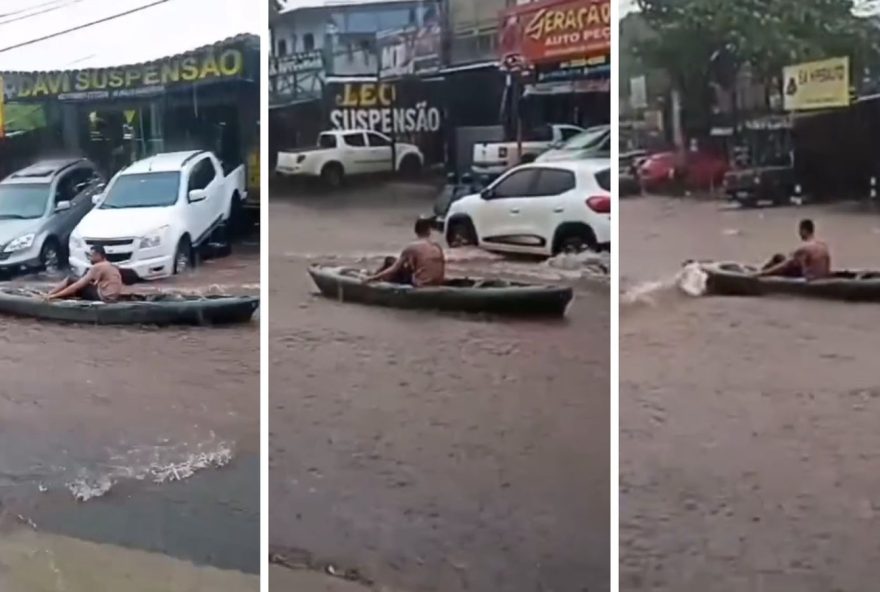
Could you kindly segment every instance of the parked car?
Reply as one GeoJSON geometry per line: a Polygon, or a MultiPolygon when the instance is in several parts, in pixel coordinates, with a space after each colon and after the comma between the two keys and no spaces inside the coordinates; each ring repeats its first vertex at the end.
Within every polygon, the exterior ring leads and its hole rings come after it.
{"type": "Polygon", "coordinates": [[[103,181],[94,164],[82,158],[70,158],[39,161],[9,176],[0,183],[0,268],[5,270],[40,269],[55,271],[64,266],[67,260],[66,248],[70,234],[92,207],[91,195],[102,188],[103,181]]]}
{"type": "Polygon", "coordinates": [[[609,158],[555,163],[534,163],[520,166],[508,172],[481,192],[464,197],[452,203],[446,217],[444,233],[449,246],[477,245],[488,250],[549,256],[568,251],[609,249],[611,238],[610,218],[611,212],[611,170],[609,158]]]}
{"type": "Polygon", "coordinates": [[[787,155],[776,155],[776,158],[768,158],[759,163],[729,171],[725,176],[724,186],[727,197],[731,200],[745,206],[756,206],[760,202],[771,202],[775,205],[789,204],[795,192],[795,173],[791,158],[787,155]]]}
{"type": "Polygon", "coordinates": [[[519,164],[532,162],[537,159],[539,155],[551,148],[558,147],[573,137],[585,131],[582,127],[563,124],[549,124],[525,132],[522,144],[522,157],[518,158],[519,148],[516,138],[503,142],[481,142],[474,145],[472,172],[477,177],[495,178],[509,169],[519,164]]]}
{"type": "Polygon", "coordinates": [[[548,150],[537,157],[536,162],[550,162],[572,160],[579,160],[589,158],[611,158],[611,130],[609,125],[590,127],[585,131],[574,136],[557,147],[548,150]]]}
{"type": "Polygon", "coordinates": [[[661,191],[677,185],[690,189],[703,190],[722,186],[725,175],[730,168],[726,157],[707,151],[686,151],[686,159],[683,167],[679,168],[677,164],[678,160],[676,153],[670,151],[652,154],[643,161],[639,168],[639,178],[643,188],[649,191],[661,191]]]}
{"type": "Polygon", "coordinates": [[[133,274],[139,279],[152,280],[183,272],[193,265],[197,251],[211,240],[228,243],[227,224],[247,198],[245,166],[239,166],[225,176],[222,164],[212,152],[190,151],[160,154],[137,162],[115,175],[104,193],[95,196],[96,207],[85,217],[71,234],[69,246],[71,267],[81,274],[88,268],[88,252],[91,246],[100,245],[106,249],[109,260],[129,275],[133,274]]]}
{"type": "Polygon", "coordinates": [[[388,136],[374,131],[353,130],[323,132],[319,136],[316,148],[279,152],[275,172],[284,176],[320,179],[329,187],[339,187],[347,177],[375,174],[397,172],[409,175],[417,174],[423,168],[425,160],[421,150],[415,145],[399,142],[393,144],[397,160],[392,166],[392,141],[388,136]]]}

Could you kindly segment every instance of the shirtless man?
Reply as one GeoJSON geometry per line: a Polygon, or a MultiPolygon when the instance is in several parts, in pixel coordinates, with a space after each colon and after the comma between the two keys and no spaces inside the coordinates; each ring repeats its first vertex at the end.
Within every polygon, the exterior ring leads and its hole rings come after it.
{"type": "Polygon", "coordinates": [[[812,220],[807,219],[800,221],[799,233],[803,243],[791,256],[775,255],[757,276],[769,276],[800,277],[810,280],[823,278],[831,275],[831,263],[830,252],[827,244],[815,238],[815,227],[812,220]]]}
{"type": "Polygon", "coordinates": [[[119,270],[111,263],[107,259],[105,250],[101,245],[92,246],[89,256],[92,266],[82,278],[77,279],[69,277],[51,291],[47,296],[47,300],[58,300],[72,298],[93,301],[113,302],[117,300],[122,290],[123,283],[119,270]]]}
{"type": "Polygon", "coordinates": [[[411,285],[415,287],[435,286],[443,284],[445,277],[445,259],[443,248],[437,243],[431,240],[431,221],[426,219],[418,219],[415,224],[415,232],[417,240],[406,247],[398,258],[389,257],[380,272],[367,278],[365,282],[387,282],[411,285]]]}

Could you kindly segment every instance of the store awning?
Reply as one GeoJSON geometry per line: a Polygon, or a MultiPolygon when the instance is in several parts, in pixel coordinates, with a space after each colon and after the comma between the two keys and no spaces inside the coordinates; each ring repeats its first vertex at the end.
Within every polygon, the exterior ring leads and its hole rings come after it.
{"type": "Polygon", "coordinates": [[[252,35],[240,35],[200,48],[144,63],[110,67],[55,71],[19,72],[0,72],[6,100],[10,102],[77,101],[102,101],[116,99],[134,99],[147,98],[163,94],[172,89],[236,80],[247,80],[259,84],[259,37],[252,35]]]}

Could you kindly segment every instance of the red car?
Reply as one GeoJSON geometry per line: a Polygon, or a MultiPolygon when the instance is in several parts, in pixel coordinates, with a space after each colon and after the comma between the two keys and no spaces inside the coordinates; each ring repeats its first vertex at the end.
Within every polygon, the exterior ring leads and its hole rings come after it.
{"type": "MultiPolygon", "coordinates": [[[[689,189],[702,190],[721,186],[725,175],[730,168],[726,158],[715,153],[706,151],[692,152],[688,151],[686,155],[686,161],[684,170],[678,172],[683,175],[684,186],[689,189]]],[[[639,178],[642,185],[647,191],[658,191],[673,185],[676,173],[676,154],[672,152],[660,152],[647,157],[641,164],[639,168],[639,178]]]]}

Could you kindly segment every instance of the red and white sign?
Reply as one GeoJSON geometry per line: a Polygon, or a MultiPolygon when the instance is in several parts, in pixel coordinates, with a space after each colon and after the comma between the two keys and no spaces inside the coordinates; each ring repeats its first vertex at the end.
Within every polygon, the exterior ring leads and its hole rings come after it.
{"type": "Polygon", "coordinates": [[[500,49],[502,58],[512,55],[522,56],[529,63],[561,61],[573,58],[606,54],[610,52],[610,0],[545,0],[511,8],[502,14],[500,49]]]}

